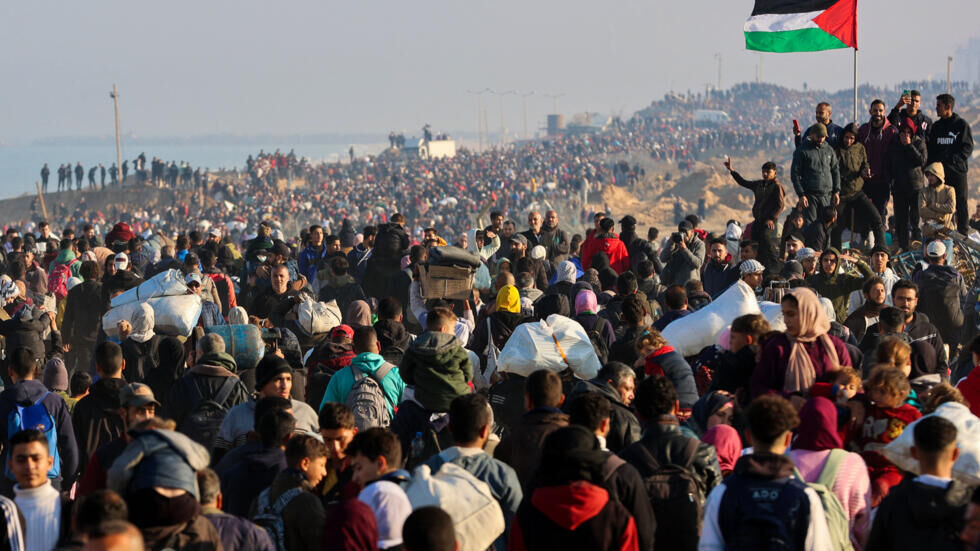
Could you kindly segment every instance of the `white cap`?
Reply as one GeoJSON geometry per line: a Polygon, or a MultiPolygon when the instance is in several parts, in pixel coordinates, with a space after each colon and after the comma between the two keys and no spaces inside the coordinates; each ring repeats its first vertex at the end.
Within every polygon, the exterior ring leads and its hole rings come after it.
{"type": "Polygon", "coordinates": [[[190,284],[191,282],[195,282],[200,285],[202,282],[201,275],[196,272],[192,272],[187,274],[185,278],[185,283],[190,284]]]}
{"type": "Polygon", "coordinates": [[[765,268],[760,262],[754,259],[750,259],[742,262],[740,266],[740,272],[742,275],[747,274],[761,273],[764,272],[765,268]]]}
{"type": "Polygon", "coordinates": [[[943,257],[946,255],[947,249],[943,242],[938,240],[934,240],[927,245],[926,252],[926,256],[936,258],[943,257]]]}
{"type": "Polygon", "coordinates": [[[66,289],[69,291],[77,285],[83,282],[82,281],[81,279],[77,277],[70,277],[66,282],[66,289]]]}
{"type": "Polygon", "coordinates": [[[114,264],[117,269],[122,269],[126,267],[129,262],[129,256],[125,253],[117,253],[114,258],[114,264]]]}
{"type": "Polygon", "coordinates": [[[541,245],[536,245],[531,249],[530,254],[532,259],[542,260],[546,258],[547,254],[545,247],[541,245]]]}

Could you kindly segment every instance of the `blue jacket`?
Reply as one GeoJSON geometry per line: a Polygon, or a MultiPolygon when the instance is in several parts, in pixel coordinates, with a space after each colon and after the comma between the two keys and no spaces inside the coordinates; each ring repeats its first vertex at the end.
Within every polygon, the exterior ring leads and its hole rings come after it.
{"type": "MultiPolygon", "coordinates": [[[[334,374],[331,378],[318,409],[320,411],[327,402],[345,403],[347,397],[354,385],[354,368],[369,374],[375,373],[385,362],[384,358],[379,354],[366,352],[357,355],[348,367],[343,368],[334,374]]],[[[401,402],[405,385],[396,366],[391,369],[382,381],[382,387],[387,398],[386,403],[390,415],[394,418],[394,406],[401,402]]]]}
{"type": "Polygon", "coordinates": [[[247,518],[252,502],[264,489],[268,487],[279,473],[287,467],[285,454],[282,448],[274,447],[272,448],[262,448],[240,458],[238,463],[226,471],[221,478],[221,487],[224,498],[224,511],[231,514],[247,518]]]}
{"type": "Polygon", "coordinates": [[[312,282],[318,269],[318,265],[319,261],[327,256],[327,250],[324,244],[318,254],[312,245],[307,247],[298,255],[298,269],[300,273],[307,277],[307,281],[312,282]]]}
{"type": "MultiPolygon", "coordinates": [[[[78,470],[79,456],[71,418],[67,406],[61,397],[52,392],[41,401],[50,415],[54,418],[57,429],[58,449],[61,461],[61,480],[52,482],[61,482],[61,489],[70,487],[78,470]]],[[[3,465],[7,464],[9,452],[8,418],[17,405],[31,405],[49,391],[39,380],[25,380],[6,388],[0,395],[0,445],[5,449],[2,457],[3,465]]],[[[6,480],[5,490],[12,488],[13,482],[6,480]]]]}
{"type": "Polygon", "coordinates": [[[220,537],[225,551],[276,551],[276,546],[272,541],[267,531],[259,527],[250,521],[237,516],[225,513],[213,507],[204,506],[201,513],[214,525],[220,537]]]}

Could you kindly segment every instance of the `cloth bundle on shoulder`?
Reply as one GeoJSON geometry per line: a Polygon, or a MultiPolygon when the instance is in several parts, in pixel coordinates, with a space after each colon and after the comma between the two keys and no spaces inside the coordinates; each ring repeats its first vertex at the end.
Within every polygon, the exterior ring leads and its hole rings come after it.
{"type": "Polygon", "coordinates": [[[430,247],[428,264],[442,266],[460,266],[472,268],[476,268],[480,266],[481,261],[478,255],[469,252],[461,248],[453,246],[444,246],[440,247],[430,247]]]}
{"type": "Polygon", "coordinates": [[[967,406],[954,402],[948,402],[941,405],[933,412],[907,425],[901,435],[882,449],[881,453],[901,470],[919,474],[919,462],[911,456],[911,449],[914,444],[914,430],[917,424],[927,417],[938,415],[950,421],[956,426],[957,432],[956,444],[959,449],[959,456],[953,466],[952,475],[954,479],[972,486],[980,484],[980,418],[972,414],[967,406]]]}
{"type": "Polygon", "coordinates": [[[697,355],[703,349],[714,344],[724,329],[729,326],[735,318],[747,314],[760,314],[759,305],[753,290],[745,282],[738,280],[717,298],[705,307],[689,315],[671,322],[662,332],[663,336],[678,353],[685,357],[697,355]]]}
{"type": "MultiPolygon", "coordinates": [[[[144,301],[153,309],[155,321],[154,331],[163,335],[178,336],[189,336],[200,316],[202,308],[201,296],[190,294],[157,297],[144,301]]],[[[141,302],[131,302],[111,309],[102,318],[103,329],[108,337],[115,338],[119,336],[117,323],[124,320],[132,322],[134,315],[140,308],[141,302]]]]}
{"type": "Polygon", "coordinates": [[[143,302],[156,297],[185,295],[188,291],[183,274],[174,268],[160,273],[142,283],[138,286],[130,289],[111,299],[110,306],[114,308],[130,303],[143,302]]]}
{"type": "Polygon", "coordinates": [[[502,372],[518,374],[525,377],[540,369],[548,369],[559,373],[568,368],[580,379],[589,380],[596,377],[601,367],[598,357],[585,329],[575,320],[553,313],[545,320],[518,325],[504,347],[496,361],[497,369],[502,372]]]}

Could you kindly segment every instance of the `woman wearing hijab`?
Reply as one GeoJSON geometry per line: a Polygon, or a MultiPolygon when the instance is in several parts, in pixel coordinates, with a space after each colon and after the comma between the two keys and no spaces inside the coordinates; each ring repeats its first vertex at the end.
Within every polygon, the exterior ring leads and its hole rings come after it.
{"type": "Polygon", "coordinates": [[[822,397],[814,397],[808,401],[799,412],[800,422],[798,433],[788,453],[804,480],[809,483],[821,481],[833,492],[840,502],[849,520],[851,539],[856,550],[862,549],[870,529],[871,489],[867,466],[859,454],[843,450],[841,437],[838,432],[838,412],[832,401],[822,397]],[[830,470],[823,475],[829,465],[830,470]]]}
{"type": "Polygon", "coordinates": [[[508,549],[519,551],[531,551],[570,548],[578,549],[639,550],[639,541],[635,522],[626,508],[610,495],[602,486],[605,457],[595,436],[582,426],[573,425],[556,430],[545,438],[542,448],[541,465],[511,524],[508,549]]]}
{"type": "Polygon", "coordinates": [[[693,407],[691,417],[685,421],[684,426],[691,432],[693,437],[700,438],[710,429],[719,425],[732,425],[735,415],[735,397],[726,392],[712,391],[700,397],[693,407]]]}
{"type": "Polygon", "coordinates": [[[809,288],[801,287],[792,290],[782,298],[781,307],[786,331],[771,338],[765,345],[759,362],[752,376],[750,390],[752,398],[769,393],[780,393],[787,395],[809,389],[818,377],[841,366],[852,366],[851,358],[843,342],[829,333],[830,321],[816,293],[809,288]]]}
{"type": "Polygon", "coordinates": [[[570,303],[574,303],[575,297],[574,287],[580,271],[571,261],[565,260],[558,265],[551,283],[545,293],[547,295],[561,294],[569,298],[570,303]]]}
{"type": "Polygon", "coordinates": [[[703,442],[710,444],[715,447],[720,469],[723,477],[729,476],[734,469],[735,464],[741,455],[743,448],[741,438],[736,429],[729,425],[723,424],[719,424],[709,428],[701,438],[703,442]]]}
{"type": "Polygon", "coordinates": [[[575,298],[575,315],[573,319],[578,322],[593,339],[593,345],[602,365],[608,361],[608,352],[617,338],[609,320],[598,315],[599,308],[596,295],[592,290],[580,290],[575,298]],[[597,344],[596,339],[602,342],[597,344]]]}
{"type": "Polygon", "coordinates": [[[152,390],[155,396],[167,396],[173,383],[183,376],[186,368],[186,351],[184,346],[176,337],[162,337],[157,345],[158,362],[156,368],[146,374],[146,383],[152,390]]]}
{"type": "Polygon", "coordinates": [[[155,369],[159,363],[158,347],[162,337],[154,333],[153,329],[155,321],[153,308],[143,302],[133,315],[130,332],[123,340],[121,346],[125,363],[124,377],[128,383],[145,381],[147,375],[155,369]]]}
{"type": "Polygon", "coordinates": [[[359,326],[373,326],[371,309],[368,303],[362,300],[355,300],[350,303],[345,313],[344,320],[345,324],[355,328],[359,326]]]}

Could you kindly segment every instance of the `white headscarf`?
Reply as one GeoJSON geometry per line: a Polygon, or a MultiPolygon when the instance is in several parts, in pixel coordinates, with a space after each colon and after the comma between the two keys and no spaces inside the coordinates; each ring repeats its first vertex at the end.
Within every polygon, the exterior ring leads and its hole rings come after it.
{"type": "Polygon", "coordinates": [[[570,261],[567,260],[560,263],[557,268],[557,281],[566,281],[571,283],[575,283],[577,275],[577,267],[570,261]]]}
{"type": "Polygon", "coordinates": [[[248,323],[248,316],[247,312],[244,307],[238,306],[230,309],[228,315],[228,321],[229,325],[243,325],[248,323]]]}
{"type": "Polygon", "coordinates": [[[144,343],[151,339],[155,334],[153,330],[155,322],[153,309],[147,303],[141,303],[139,309],[134,312],[132,320],[132,331],[128,337],[136,342],[144,343]]]}

